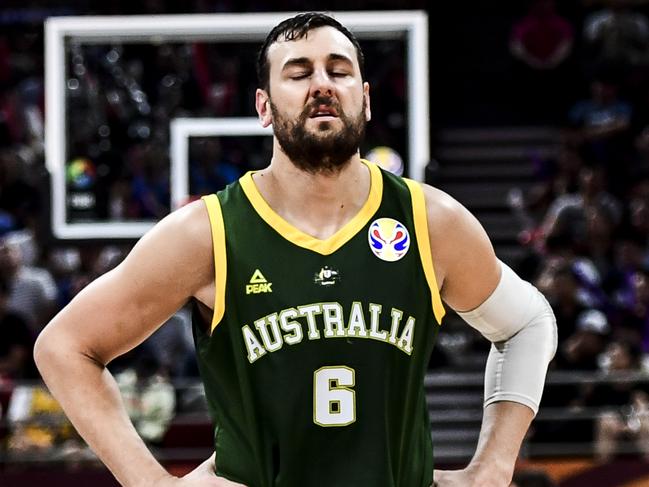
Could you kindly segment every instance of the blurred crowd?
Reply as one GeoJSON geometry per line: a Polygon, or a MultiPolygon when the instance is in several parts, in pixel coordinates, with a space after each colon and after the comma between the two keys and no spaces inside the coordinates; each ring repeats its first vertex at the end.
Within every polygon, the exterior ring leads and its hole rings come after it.
{"type": "MultiPolygon", "coordinates": [[[[512,190],[509,201],[521,221],[520,239],[527,252],[518,269],[544,293],[556,313],[560,345],[552,365],[553,370],[600,372],[603,381],[581,387],[550,388],[545,398],[545,405],[569,407],[576,411],[586,408],[601,408],[594,426],[577,423],[548,426],[537,434],[547,439],[596,440],[596,453],[602,461],[613,457],[618,439],[637,443],[641,453],[649,460],[649,318],[649,20],[646,6],[627,0],[602,1],[583,12],[580,25],[562,16],[554,0],[538,0],[512,30],[509,50],[524,65],[528,76],[538,75],[535,83],[525,85],[528,89],[555,90],[544,94],[554,98],[553,115],[563,128],[556,157],[535,161],[536,179],[530,191],[512,190]],[[637,381],[606,382],[625,373],[636,376],[637,381]],[[577,75],[583,82],[568,81],[564,76],[577,75]]],[[[532,110],[540,109],[528,91],[532,110]]]]}
{"type": "MultiPolygon", "coordinates": [[[[552,366],[554,370],[598,372],[603,380],[583,386],[549,389],[544,404],[574,409],[601,408],[596,422],[556,430],[539,428],[537,438],[552,441],[570,435],[596,441],[596,453],[603,461],[614,455],[619,438],[636,441],[649,460],[649,399],[646,375],[649,350],[649,21],[647,4],[626,0],[612,0],[579,5],[579,16],[564,16],[553,0],[537,0],[512,29],[509,48],[517,67],[511,75],[521,83],[520,97],[532,123],[559,123],[563,128],[558,154],[549,160],[535,160],[536,182],[531,191],[512,193],[510,201],[521,221],[521,243],[528,251],[517,269],[544,293],[556,313],[559,330],[559,350],[552,366]],[[641,379],[614,381],[625,373],[641,379]]],[[[40,454],[54,444],[67,446],[56,453],[77,458],[87,454],[66,421],[51,422],[62,413],[41,385],[23,382],[38,379],[31,353],[35,337],[52,316],[91,281],[117,265],[130,249],[130,243],[81,242],[77,246],[54,241],[49,233],[49,183],[44,166],[43,18],[48,15],[86,13],[93,8],[88,2],[52,2],[47,10],[8,4],[0,13],[0,296],[0,416],[11,421],[12,431],[0,430],[14,454],[40,454]]],[[[253,110],[255,42],[219,45],[204,43],[86,45],[70,42],[65,96],[68,104],[66,182],[70,194],[91,194],[91,204],[68,206],[68,221],[156,220],[169,212],[169,122],[176,117],[252,116],[253,110]]],[[[160,444],[175,411],[203,410],[202,397],[190,387],[180,394],[170,382],[195,381],[198,375],[193,353],[189,309],[182,309],[140,347],[111,365],[138,431],[152,445],[160,444]]],[[[407,159],[405,53],[404,43],[373,40],[365,43],[369,82],[380,95],[372,99],[373,116],[366,147],[389,146],[407,159]]],[[[196,138],[190,145],[190,192],[195,195],[216,191],[248,170],[266,164],[267,142],[232,138],[196,138]]],[[[124,2],[114,2],[95,13],[176,13],[165,1],[150,1],[136,12],[124,2]]],[[[196,1],[194,11],[213,12],[232,10],[231,1],[196,1]]],[[[286,1],[282,10],[302,9],[301,3],[286,1]]],[[[251,12],[265,9],[251,1],[251,12]]],[[[426,7],[411,1],[407,6],[426,7]]]]}

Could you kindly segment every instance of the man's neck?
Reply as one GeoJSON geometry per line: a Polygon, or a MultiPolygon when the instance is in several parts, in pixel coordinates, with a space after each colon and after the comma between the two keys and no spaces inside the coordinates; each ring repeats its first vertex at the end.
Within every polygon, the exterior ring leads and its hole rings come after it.
{"type": "Polygon", "coordinates": [[[279,156],[276,152],[269,167],[255,174],[253,178],[260,193],[273,210],[286,221],[302,231],[316,238],[325,239],[334,234],[358,213],[367,200],[370,188],[370,173],[367,167],[362,163],[358,154],[354,155],[339,171],[314,174],[298,169],[283,153],[279,156]]]}

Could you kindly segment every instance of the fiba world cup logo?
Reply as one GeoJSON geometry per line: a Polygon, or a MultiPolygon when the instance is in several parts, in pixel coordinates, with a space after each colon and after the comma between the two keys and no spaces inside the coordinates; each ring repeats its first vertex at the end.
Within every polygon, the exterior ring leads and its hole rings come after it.
{"type": "Polygon", "coordinates": [[[381,218],[372,222],[368,231],[368,237],[369,245],[374,255],[383,260],[389,262],[393,262],[401,259],[408,251],[410,244],[410,237],[407,228],[401,223],[396,220],[389,218],[381,218]]]}
{"type": "Polygon", "coordinates": [[[76,190],[87,190],[91,188],[96,181],[96,172],[94,164],[90,160],[83,158],[76,158],[68,163],[66,169],[66,178],[69,185],[76,190]]]}

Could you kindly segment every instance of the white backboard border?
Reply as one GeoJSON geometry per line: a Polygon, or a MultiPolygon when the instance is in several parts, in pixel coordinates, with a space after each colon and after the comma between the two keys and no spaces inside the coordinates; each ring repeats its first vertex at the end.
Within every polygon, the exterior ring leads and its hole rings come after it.
{"type": "MultiPolygon", "coordinates": [[[[51,175],[52,232],[58,239],[74,239],[138,238],[151,228],[155,222],[68,223],[65,203],[66,113],[65,82],[66,78],[65,46],[66,38],[82,44],[114,42],[151,42],[151,38],[163,41],[176,41],[189,39],[260,42],[278,22],[296,13],[276,13],[204,14],[171,15],[57,17],[46,19],[45,26],[46,128],[45,132],[46,166],[51,175]]],[[[428,19],[424,11],[351,11],[329,13],[354,32],[359,39],[378,39],[403,37],[406,41],[408,85],[407,119],[408,123],[409,175],[412,179],[423,181],[426,166],[430,159],[428,68],[428,19]]],[[[178,195],[174,190],[177,175],[172,169],[172,203],[176,204],[178,195]]],[[[218,133],[214,135],[247,135],[244,133],[218,133]]],[[[177,120],[181,127],[184,122],[177,120]]],[[[250,122],[241,121],[245,126],[250,122]]]]}

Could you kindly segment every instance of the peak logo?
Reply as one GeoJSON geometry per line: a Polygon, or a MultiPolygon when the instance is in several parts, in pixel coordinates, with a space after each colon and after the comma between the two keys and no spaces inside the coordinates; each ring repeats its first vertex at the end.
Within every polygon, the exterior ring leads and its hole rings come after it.
{"type": "Polygon", "coordinates": [[[249,284],[246,285],[246,294],[272,293],[272,282],[268,282],[259,269],[256,269],[253,274],[249,281],[249,284]]]}

